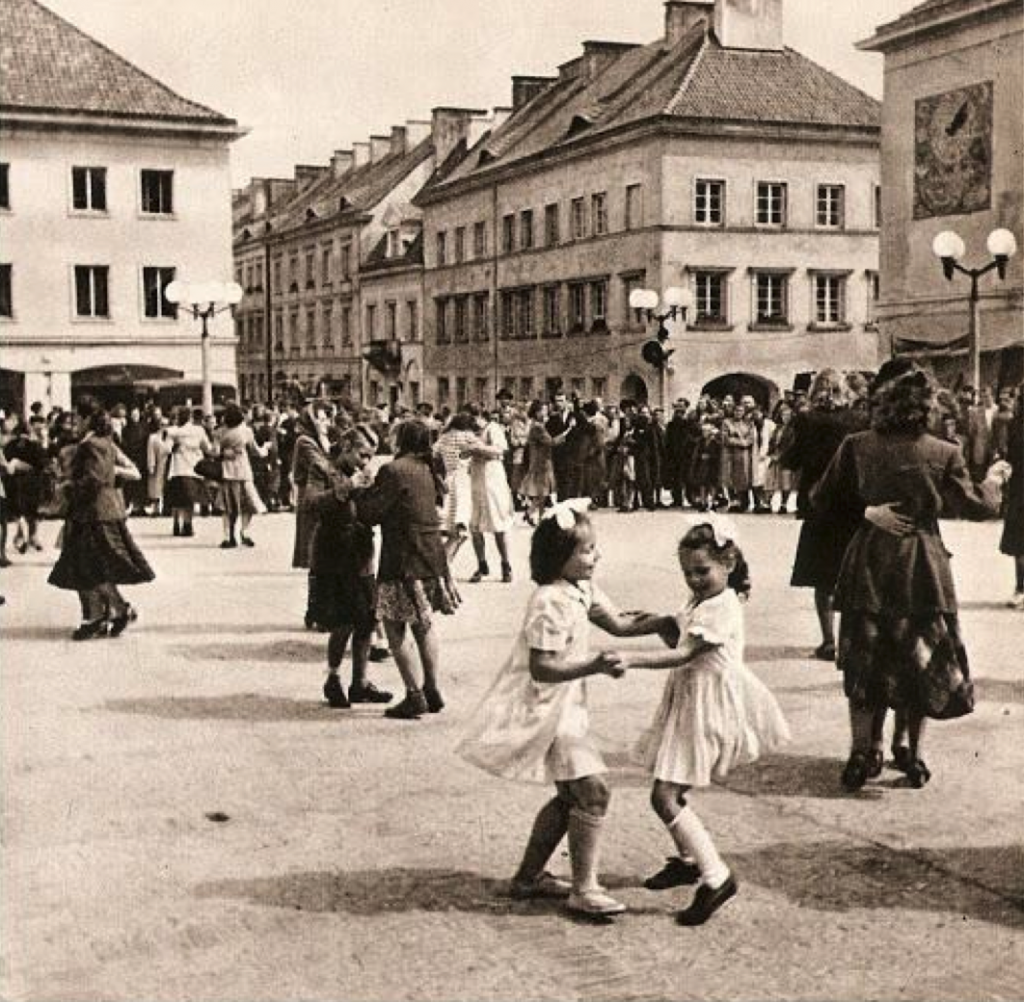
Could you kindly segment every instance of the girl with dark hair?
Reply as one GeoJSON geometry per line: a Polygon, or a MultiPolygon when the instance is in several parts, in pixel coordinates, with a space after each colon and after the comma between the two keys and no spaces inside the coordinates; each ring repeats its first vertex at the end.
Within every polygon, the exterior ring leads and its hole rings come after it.
{"type": "Polygon", "coordinates": [[[48,579],[57,588],[78,591],[81,603],[83,622],[72,634],[74,640],[120,635],[137,614],[120,593],[117,585],[145,583],[154,579],[153,571],[128,531],[123,500],[116,484],[119,475],[136,479],[140,474],[112,441],[112,424],[105,410],[97,409],[85,421],[83,437],[76,448],[71,463],[67,516],[61,553],[48,579]]]}
{"type": "Polygon", "coordinates": [[[7,486],[9,518],[13,519],[16,525],[13,544],[20,554],[24,554],[29,547],[41,552],[42,546],[38,538],[39,510],[43,500],[47,462],[46,448],[44,440],[45,424],[41,419],[30,423],[20,419],[17,423],[11,439],[4,448],[8,472],[7,486]]]}
{"type": "Polygon", "coordinates": [[[818,517],[855,521],[857,528],[843,560],[835,593],[835,606],[841,615],[838,660],[849,705],[852,749],[841,778],[845,789],[854,792],[882,770],[882,724],[888,706],[906,719],[910,746],[894,745],[895,765],[907,774],[911,787],[922,788],[932,775],[920,755],[926,718],[949,719],[972,712],[974,701],[967,656],[960,634],[957,603],[949,557],[940,534],[938,518],[949,511],[980,519],[998,512],[999,484],[993,479],[976,486],[969,477],[960,448],[927,433],[936,388],[930,376],[910,361],[897,359],[882,366],[871,393],[871,429],[846,438],[810,498],[818,517]]]}
{"type": "Polygon", "coordinates": [[[443,476],[434,464],[429,427],[417,419],[402,422],[396,435],[396,458],[379,469],[375,483],[356,499],[358,520],[367,525],[381,524],[382,542],[378,572],[378,607],[392,654],[406,687],[406,698],[384,712],[392,719],[417,719],[425,713],[438,713],[445,706],[439,687],[439,652],[431,613],[453,614],[460,601],[448,569],[437,510],[444,493],[443,476]],[[418,652],[418,666],[412,647],[418,652]]]}
{"type": "Polygon", "coordinates": [[[626,910],[601,887],[598,879],[601,830],[611,794],[603,776],[607,769],[589,730],[586,677],[597,675],[622,676],[621,657],[614,651],[590,653],[590,622],[617,636],[635,636],[655,632],[656,617],[620,612],[592,582],[599,555],[593,524],[586,514],[588,498],[557,503],[542,519],[533,536],[530,557],[531,575],[537,584],[511,654],[474,713],[458,751],[463,757],[483,770],[503,778],[555,785],[555,794],[539,812],[510,891],[514,898],[567,897],[569,910],[602,917],[626,910]],[[568,832],[572,883],[547,873],[546,865],[568,832]]]}
{"type": "Polygon", "coordinates": [[[650,801],[678,850],[661,871],[645,881],[649,889],[658,890],[701,881],[690,906],[676,915],[681,925],[701,925],[736,893],[736,883],[697,814],[686,804],[689,788],[723,780],[733,767],[753,761],[789,740],[789,728],[771,692],[744,664],[744,631],[742,603],[751,590],[749,571],[737,543],[735,527],[729,519],[710,515],[697,516],[680,542],[677,556],[691,596],[675,621],[658,627],[674,651],[628,656],[629,668],[672,669],[652,724],[638,744],[640,758],[654,778],[650,801]]]}

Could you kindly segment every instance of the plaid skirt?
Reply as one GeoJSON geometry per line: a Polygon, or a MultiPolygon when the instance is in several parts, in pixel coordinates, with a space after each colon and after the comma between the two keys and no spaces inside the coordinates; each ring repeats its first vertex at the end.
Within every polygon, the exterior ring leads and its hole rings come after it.
{"type": "Polygon", "coordinates": [[[460,604],[461,599],[450,576],[445,577],[380,581],[378,585],[378,615],[383,620],[408,623],[427,627],[431,624],[433,611],[451,615],[460,604]]]}
{"type": "Polygon", "coordinates": [[[936,719],[949,719],[972,713],[974,706],[974,695],[966,651],[961,638],[957,614],[938,612],[903,618],[888,617],[860,610],[842,612],[836,665],[844,677],[844,691],[853,706],[860,709],[894,708],[936,719]]]}
{"type": "Polygon", "coordinates": [[[153,580],[155,575],[146,559],[135,543],[124,521],[84,522],[67,521],[64,528],[61,553],[48,578],[48,582],[58,588],[77,591],[89,590],[103,584],[138,584],[153,580]]]}

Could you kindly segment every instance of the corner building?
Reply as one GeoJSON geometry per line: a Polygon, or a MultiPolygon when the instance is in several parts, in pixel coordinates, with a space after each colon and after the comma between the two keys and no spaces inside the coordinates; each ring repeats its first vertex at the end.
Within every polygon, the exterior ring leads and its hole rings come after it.
{"type": "Polygon", "coordinates": [[[702,392],[752,392],[766,403],[799,377],[830,364],[847,369],[873,369],[879,361],[873,302],[877,291],[879,106],[876,101],[781,43],[782,0],[751,5],[740,0],[666,2],[664,36],[647,46],[591,41],[553,77],[513,77],[511,116],[479,140],[452,174],[416,197],[423,210],[425,396],[443,406],[490,399],[504,387],[521,400],[549,394],[556,388],[612,402],[626,396],[652,402],[702,392]],[[664,376],[642,361],[639,351],[654,329],[628,309],[631,290],[688,286],[697,300],[686,322],[669,322],[672,364],[664,376]]]}

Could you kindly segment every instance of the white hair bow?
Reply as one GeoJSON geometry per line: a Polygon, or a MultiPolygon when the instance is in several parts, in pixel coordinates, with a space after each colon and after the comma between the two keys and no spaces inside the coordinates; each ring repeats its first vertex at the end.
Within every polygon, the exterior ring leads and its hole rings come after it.
{"type": "Polygon", "coordinates": [[[571,532],[576,522],[575,514],[582,514],[588,511],[591,505],[591,500],[587,498],[569,498],[554,505],[542,516],[542,520],[554,518],[560,529],[571,532]]]}
{"type": "Polygon", "coordinates": [[[720,548],[730,542],[738,544],[738,532],[735,522],[730,518],[714,512],[708,512],[687,519],[687,531],[702,526],[708,526],[713,533],[716,546],[720,548]]]}

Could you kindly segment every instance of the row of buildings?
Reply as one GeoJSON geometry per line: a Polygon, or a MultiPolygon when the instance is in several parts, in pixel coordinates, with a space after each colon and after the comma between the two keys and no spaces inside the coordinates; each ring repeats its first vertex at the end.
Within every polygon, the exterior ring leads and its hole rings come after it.
{"type": "MultiPolygon", "coordinates": [[[[927,0],[862,44],[886,56],[883,105],[782,43],[782,0],[668,0],[661,37],[645,45],[592,41],[549,76],[514,76],[508,106],[485,110],[443,107],[333,154],[327,164],[297,166],[291,178],[257,178],[231,193],[228,150],[244,131],[233,119],[179,96],[33,0],[0,0],[0,406],[21,409],[31,400],[66,405],[84,391],[120,400],[173,390],[199,398],[200,326],[163,296],[168,282],[236,279],[244,291],[242,303],[208,323],[211,376],[218,394],[255,401],[286,393],[320,393],[376,403],[487,401],[503,388],[524,400],[562,387],[583,397],[661,399],[708,390],[752,393],[766,402],[824,365],[870,370],[893,350],[913,351],[952,371],[965,362],[966,288],[946,282],[929,249],[936,232],[956,228],[977,255],[989,230],[1005,226],[1022,238],[1024,0],[927,0]],[[695,302],[685,318],[669,322],[673,364],[659,371],[640,357],[653,325],[628,307],[632,290],[688,288],[695,302]]],[[[987,380],[1009,379],[1024,362],[1023,272],[1018,254],[1003,282],[989,281],[981,298],[987,380]]]]}

